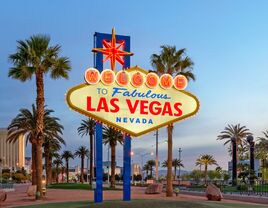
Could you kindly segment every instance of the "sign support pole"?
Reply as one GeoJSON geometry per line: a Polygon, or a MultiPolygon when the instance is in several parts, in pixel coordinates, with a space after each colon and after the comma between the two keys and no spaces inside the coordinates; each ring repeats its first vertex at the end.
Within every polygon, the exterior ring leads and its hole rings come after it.
{"type": "MultiPolygon", "coordinates": [[[[96,129],[96,139],[95,143],[96,151],[96,188],[94,191],[94,199],[95,203],[102,202],[103,200],[103,173],[102,169],[103,163],[102,152],[103,154],[102,142],[103,138],[102,133],[102,124],[97,122],[96,129]]],[[[123,166],[124,172],[124,180],[123,199],[129,202],[131,193],[130,190],[130,184],[131,164],[130,159],[131,145],[131,140],[130,136],[126,136],[124,146],[124,168],[123,166]]],[[[96,32],[94,35],[94,48],[103,48],[102,41],[105,39],[111,40],[112,36],[111,34],[99,33],[96,32]]],[[[94,61],[95,61],[95,67],[101,72],[103,69],[103,57],[102,53],[96,53],[94,61]]],[[[128,36],[116,35],[116,38],[120,39],[125,41],[125,46],[124,50],[130,52],[130,37],[128,36]]],[[[131,57],[127,56],[123,58],[125,61],[123,67],[125,69],[130,67],[130,58],[131,57]]]]}
{"type": "MultiPolygon", "coordinates": [[[[96,186],[94,192],[94,201],[95,203],[99,203],[103,201],[103,156],[102,158],[103,149],[102,144],[103,140],[102,129],[102,125],[101,123],[97,123],[96,126],[96,138],[95,143],[96,153],[96,186]]],[[[103,69],[103,64],[102,59],[103,57],[101,53],[97,53],[96,55],[95,62],[96,65],[94,66],[101,72],[103,69]]],[[[98,33],[95,33],[94,38],[95,47],[102,47],[102,37],[99,37],[98,33]]]]}
{"type": "Polygon", "coordinates": [[[103,201],[103,186],[102,188],[103,183],[103,179],[102,164],[103,159],[102,156],[102,125],[101,123],[97,123],[96,126],[96,187],[94,191],[94,199],[95,203],[98,203],[103,201]]]}
{"type": "Polygon", "coordinates": [[[123,154],[124,159],[123,168],[123,200],[126,201],[130,201],[131,199],[131,183],[130,185],[131,171],[131,137],[127,135],[125,135],[124,146],[123,154]]]}

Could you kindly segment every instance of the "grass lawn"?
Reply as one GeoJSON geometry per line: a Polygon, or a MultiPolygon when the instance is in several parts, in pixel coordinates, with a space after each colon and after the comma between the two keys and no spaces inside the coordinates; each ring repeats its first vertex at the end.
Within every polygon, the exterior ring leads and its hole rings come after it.
{"type": "MultiPolygon", "coordinates": [[[[89,184],[85,184],[73,183],[61,183],[57,184],[52,184],[47,187],[50,189],[71,189],[88,190],[93,190],[89,184]]],[[[122,190],[118,188],[112,189],[107,187],[103,187],[103,190],[122,190]]]]}
{"type": "Polygon", "coordinates": [[[192,202],[184,201],[152,200],[132,200],[131,202],[115,201],[106,201],[102,203],[98,204],[95,204],[92,202],[87,201],[83,202],[75,202],[53,203],[41,205],[29,206],[25,206],[23,207],[34,208],[56,208],[60,207],[69,208],[86,208],[90,207],[95,208],[140,208],[138,207],[147,208],[251,208],[266,207],[268,206],[256,205],[233,204],[228,203],[218,202],[207,202],[209,201],[203,202],[192,202]]]}

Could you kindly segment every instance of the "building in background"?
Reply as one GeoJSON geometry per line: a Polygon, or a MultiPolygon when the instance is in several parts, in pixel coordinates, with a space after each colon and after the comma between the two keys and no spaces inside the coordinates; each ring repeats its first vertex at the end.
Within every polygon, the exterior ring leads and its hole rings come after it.
{"type": "Polygon", "coordinates": [[[32,160],[31,157],[25,157],[25,164],[24,169],[28,172],[26,173],[31,173],[32,160]]]}
{"type": "Polygon", "coordinates": [[[131,172],[133,173],[130,173],[134,176],[135,175],[141,175],[141,168],[139,164],[133,163],[135,164],[132,164],[131,172]]]}
{"type": "Polygon", "coordinates": [[[25,142],[24,135],[21,135],[17,141],[13,143],[14,142],[11,143],[7,142],[7,129],[3,128],[0,128],[0,158],[2,162],[2,167],[5,168],[11,168],[9,169],[16,168],[21,168],[25,166],[25,142]]]}
{"type": "MultiPolygon", "coordinates": [[[[108,171],[110,176],[111,174],[111,161],[103,161],[103,171],[104,173],[108,173],[108,171]]],[[[115,175],[121,175],[122,173],[122,167],[116,166],[115,171],[115,175]]]]}

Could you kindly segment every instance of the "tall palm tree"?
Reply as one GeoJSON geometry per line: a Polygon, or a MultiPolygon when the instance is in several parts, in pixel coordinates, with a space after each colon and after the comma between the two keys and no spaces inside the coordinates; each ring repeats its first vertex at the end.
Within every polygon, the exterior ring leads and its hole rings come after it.
{"type": "Polygon", "coordinates": [[[53,163],[56,167],[56,183],[59,183],[58,177],[59,175],[59,168],[62,164],[63,166],[63,163],[60,157],[56,158],[53,162],[53,163]]]}
{"type": "Polygon", "coordinates": [[[213,157],[212,155],[204,154],[205,155],[201,155],[196,161],[196,166],[203,165],[204,165],[205,171],[204,169],[205,179],[205,184],[207,184],[207,170],[209,165],[218,165],[216,161],[213,157]]]}
{"type": "Polygon", "coordinates": [[[123,137],[122,133],[112,128],[106,127],[106,125],[103,129],[103,142],[106,146],[106,144],[110,145],[111,151],[111,177],[110,186],[111,188],[115,188],[115,176],[116,160],[115,162],[116,156],[116,147],[117,143],[123,144],[123,137]]]}
{"type": "Polygon", "coordinates": [[[92,119],[88,118],[87,120],[82,120],[82,123],[80,125],[77,130],[79,134],[79,135],[83,136],[85,135],[89,135],[90,139],[90,146],[89,150],[90,156],[89,154],[90,166],[90,178],[89,176],[90,185],[92,184],[93,174],[93,142],[93,138],[95,130],[96,122],[92,119]]]}
{"type": "Polygon", "coordinates": [[[245,149],[246,139],[247,136],[252,135],[249,130],[249,129],[246,128],[246,126],[242,126],[239,124],[233,125],[228,124],[222,132],[221,131],[219,136],[218,134],[217,140],[225,140],[224,145],[230,144],[231,147],[231,142],[232,138],[235,138],[237,145],[238,149],[243,150],[237,152],[241,154],[238,156],[242,157],[245,149]]]}
{"type": "MultiPolygon", "coordinates": [[[[186,51],[185,47],[184,49],[177,50],[175,46],[170,46],[165,45],[161,46],[161,50],[162,49],[159,55],[154,53],[151,57],[151,64],[155,70],[157,74],[161,75],[162,74],[167,73],[171,75],[176,75],[180,74],[185,76],[188,80],[195,80],[195,76],[192,72],[193,63],[191,59],[187,56],[186,55],[186,51]]],[[[172,172],[172,142],[173,126],[172,124],[167,127],[168,135],[168,156],[167,160],[168,162],[167,179],[167,183],[166,196],[173,196],[172,172]]]]}
{"type": "MultiPolygon", "coordinates": [[[[19,139],[20,135],[25,135],[28,144],[28,140],[32,145],[32,184],[35,185],[37,184],[36,169],[37,164],[36,155],[36,142],[35,138],[37,130],[37,111],[35,105],[32,105],[32,107],[31,111],[27,109],[23,108],[24,109],[20,109],[20,113],[13,119],[8,127],[8,130],[7,141],[11,142],[15,142],[19,139]]],[[[44,136],[50,138],[55,138],[60,137],[62,126],[58,124],[57,120],[55,120],[55,117],[51,117],[50,115],[53,111],[54,110],[46,109],[45,107],[44,114],[44,126],[45,124],[44,132],[44,136]]]]}
{"type": "Polygon", "coordinates": [[[80,146],[76,151],[74,155],[74,156],[82,158],[81,159],[81,171],[80,182],[83,183],[84,183],[84,160],[85,158],[89,153],[88,149],[84,146],[80,146]]]}
{"type": "Polygon", "coordinates": [[[68,58],[59,56],[60,51],[61,47],[58,45],[50,46],[50,37],[45,35],[32,35],[29,39],[17,41],[17,48],[15,53],[10,55],[9,58],[13,65],[14,66],[10,68],[8,76],[14,78],[24,82],[31,79],[34,75],[36,79],[36,89],[37,93],[36,102],[37,109],[36,132],[32,142],[36,145],[36,167],[37,189],[37,198],[42,198],[42,154],[42,147],[44,140],[44,122],[43,124],[44,116],[45,99],[44,94],[44,74],[50,73],[51,79],[56,79],[61,77],[68,78],[68,72],[70,69],[70,63],[68,58]]]}
{"type": "Polygon", "coordinates": [[[65,150],[67,151],[64,151],[62,155],[62,159],[64,159],[66,164],[66,171],[67,183],[69,183],[69,161],[70,159],[74,159],[74,156],[71,151],[65,150]]]}
{"type": "Polygon", "coordinates": [[[261,163],[262,174],[262,178],[264,181],[265,176],[267,173],[267,167],[266,162],[268,158],[268,131],[264,131],[263,134],[265,136],[259,137],[258,138],[258,142],[255,147],[255,150],[256,158],[260,159],[262,164],[261,163]]]}
{"type": "Polygon", "coordinates": [[[153,176],[152,172],[153,174],[153,167],[156,165],[155,160],[149,160],[149,162],[148,160],[146,164],[149,166],[150,176],[152,177],[153,176]]]}

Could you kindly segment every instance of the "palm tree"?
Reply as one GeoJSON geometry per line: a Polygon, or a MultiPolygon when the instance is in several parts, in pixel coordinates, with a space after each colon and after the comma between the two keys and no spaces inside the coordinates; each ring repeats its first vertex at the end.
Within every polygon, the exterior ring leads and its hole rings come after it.
{"type": "Polygon", "coordinates": [[[74,156],[71,151],[65,150],[67,151],[64,151],[62,155],[62,159],[64,159],[66,163],[66,169],[67,183],[69,183],[69,161],[70,159],[74,159],[74,156]]]}
{"type": "Polygon", "coordinates": [[[262,137],[258,137],[258,142],[255,147],[255,150],[256,158],[260,159],[262,164],[262,179],[264,180],[267,169],[266,160],[267,162],[268,156],[268,131],[263,132],[264,136],[262,137]]]}
{"type": "Polygon", "coordinates": [[[59,166],[62,165],[63,165],[63,162],[62,161],[59,157],[57,158],[53,161],[53,163],[56,167],[56,183],[59,183],[58,177],[59,175],[59,166]]]}
{"type": "MultiPolygon", "coordinates": [[[[183,49],[177,50],[175,46],[171,46],[163,45],[165,46],[161,46],[161,51],[159,55],[155,54],[154,53],[151,57],[151,63],[157,74],[161,75],[162,74],[167,73],[171,75],[176,75],[180,74],[185,76],[188,80],[195,80],[195,76],[192,72],[193,63],[191,59],[187,56],[186,55],[186,49],[183,49]]],[[[173,195],[172,172],[172,142],[173,126],[172,124],[167,127],[168,135],[168,156],[167,160],[168,162],[167,179],[167,183],[166,196],[171,196],[173,195]]]]}
{"type": "MultiPolygon", "coordinates": [[[[222,132],[218,135],[217,140],[223,140],[225,141],[224,145],[228,144],[232,144],[231,143],[232,138],[235,138],[237,145],[238,149],[242,150],[243,151],[239,151],[240,155],[238,156],[242,157],[245,150],[245,146],[246,140],[245,140],[247,136],[252,135],[246,127],[247,126],[242,126],[239,124],[233,125],[228,124],[222,132]]],[[[230,149],[231,151],[231,148],[230,149]]]]}
{"type": "Polygon", "coordinates": [[[46,178],[46,184],[48,185],[52,183],[52,163],[53,157],[57,157],[58,155],[57,150],[58,152],[61,148],[61,144],[65,145],[65,141],[64,140],[61,136],[62,134],[63,126],[59,124],[59,119],[55,117],[49,117],[49,119],[45,119],[45,126],[46,130],[48,128],[54,131],[56,133],[53,135],[45,136],[44,139],[44,144],[43,142],[45,160],[46,178]]]}
{"type": "Polygon", "coordinates": [[[174,179],[176,179],[176,175],[177,167],[184,167],[184,165],[183,165],[181,160],[176,158],[174,160],[173,158],[172,164],[174,168],[174,174],[175,172],[174,179]]]}
{"type": "Polygon", "coordinates": [[[82,158],[81,159],[81,171],[80,182],[83,183],[84,183],[84,160],[85,158],[89,153],[88,149],[84,146],[80,146],[76,151],[74,155],[74,156],[82,158]]]}
{"type": "Polygon", "coordinates": [[[150,166],[146,163],[143,167],[143,171],[146,171],[146,178],[148,178],[148,173],[150,169],[150,166]]]}
{"type": "Polygon", "coordinates": [[[203,165],[204,165],[205,169],[204,173],[205,175],[205,184],[207,184],[207,170],[209,165],[218,165],[216,161],[213,157],[212,155],[204,154],[205,155],[201,155],[196,161],[196,166],[203,165]]]}
{"type": "MultiPolygon", "coordinates": [[[[37,164],[36,155],[36,142],[35,138],[37,130],[37,111],[35,105],[32,105],[32,107],[31,111],[27,109],[23,108],[24,109],[20,109],[20,113],[13,119],[8,127],[8,130],[7,141],[12,142],[16,142],[19,138],[20,135],[25,135],[26,137],[26,141],[28,142],[29,141],[32,145],[32,184],[35,185],[37,184],[36,169],[37,164]]],[[[44,132],[44,136],[48,138],[55,138],[60,137],[61,131],[63,127],[62,126],[58,124],[57,119],[55,121],[55,117],[51,117],[50,115],[53,111],[54,110],[46,109],[45,107],[44,114],[44,126],[45,124],[44,132]]]]}
{"type": "Polygon", "coordinates": [[[115,162],[116,156],[116,146],[118,142],[121,144],[123,144],[123,137],[122,133],[112,128],[106,127],[106,125],[103,129],[103,142],[105,145],[108,144],[110,145],[111,151],[111,177],[110,186],[111,188],[115,188],[115,174],[116,160],[115,162]]]}
{"type": "Polygon", "coordinates": [[[89,176],[90,185],[92,184],[93,174],[93,137],[94,135],[96,122],[92,119],[88,118],[87,120],[82,120],[81,126],[77,128],[79,135],[83,136],[85,135],[89,135],[90,139],[90,149],[89,153],[90,153],[89,157],[90,163],[90,178],[89,176]]]}
{"type": "Polygon", "coordinates": [[[149,162],[148,160],[146,164],[148,165],[150,173],[151,179],[153,175],[153,173],[152,175],[153,169],[153,167],[156,165],[155,160],[149,160],[149,162]]]}
{"type": "MultiPolygon", "coordinates": [[[[9,58],[13,65],[14,66],[10,68],[8,76],[21,81],[24,82],[31,79],[34,75],[36,79],[36,89],[37,93],[36,102],[37,109],[36,132],[32,142],[36,144],[36,168],[37,188],[37,192],[42,193],[42,147],[44,140],[44,110],[45,106],[44,89],[44,74],[50,73],[52,79],[56,79],[61,77],[68,78],[68,72],[70,69],[70,63],[68,58],[59,56],[60,51],[61,47],[58,45],[53,46],[49,46],[50,41],[50,37],[45,35],[35,35],[23,41],[23,40],[17,41],[17,49],[15,53],[10,55],[9,58]]],[[[37,198],[42,198],[42,194],[36,194],[37,198]]]]}
{"type": "MultiPolygon", "coordinates": [[[[176,175],[177,167],[184,167],[184,166],[181,161],[182,160],[177,159],[176,157],[174,160],[173,158],[172,165],[174,168],[174,179],[176,179],[176,175]]],[[[167,167],[168,165],[168,161],[166,160],[162,163],[162,167],[167,167]]]]}

